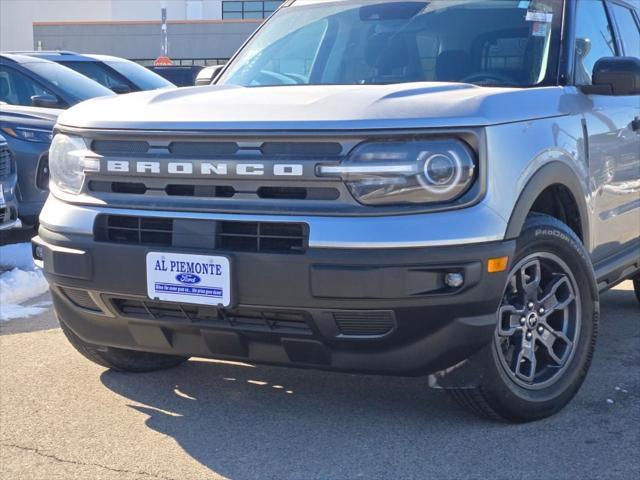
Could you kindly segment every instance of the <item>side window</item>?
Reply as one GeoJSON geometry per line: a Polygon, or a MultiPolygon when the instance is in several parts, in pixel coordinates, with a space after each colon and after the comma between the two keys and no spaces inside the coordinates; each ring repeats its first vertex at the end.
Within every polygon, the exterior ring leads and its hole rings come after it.
{"type": "Polygon", "coordinates": [[[611,3],[611,11],[620,33],[620,39],[623,45],[625,56],[632,56],[640,58],[640,29],[631,10],[619,4],[611,3]]]}
{"type": "Polygon", "coordinates": [[[0,101],[13,105],[32,106],[31,97],[35,95],[42,95],[46,94],[54,96],[56,95],[46,89],[26,75],[12,68],[2,65],[0,68],[0,101]]]}
{"type": "Polygon", "coordinates": [[[577,4],[576,31],[576,53],[575,80],[577,85],[592,85],[592,75],[594,66],[597,61],[604,57],[616,56],[616,49],[611,26],[602,0],[579,0],[577,4]]]}

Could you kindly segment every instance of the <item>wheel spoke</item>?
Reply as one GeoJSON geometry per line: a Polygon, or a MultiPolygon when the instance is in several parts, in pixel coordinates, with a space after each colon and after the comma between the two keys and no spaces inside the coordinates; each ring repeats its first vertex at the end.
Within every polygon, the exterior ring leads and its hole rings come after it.
{"type": "Polygon", "coordinates": [[[522,266],[520,270],[520,280],[524,291],[529,299],[537,299],[539,291],[540,284],[542,280],[542,273],[540,261],[536,259],[522,266]]]}
{"type": "Polygon", "coordinates": [[[503,337],[509,337],[522,328],[520,321],[524,314],[524,310],[511,305],[505,305],[500,308],[499,313],[498,334],[503,337]]]}
{"type": "Polygon", "coordinates": [[[521,349],[516,358],[516,363],[514,373],[520,378],[528,383],[532,383],[536,374],[537,360],[535,354],[533,341],[527,340],[523,335],[521,349]]]}
{"type": "Polygon", "coordinates": [[[549,316],[555,312],[563,310],[569,306],[576,298],[569,280],[566,275],[556,275],[550,285],[545,288],[545,292],[539,304],[545,309],[545,317],[549,316]]]}
{"type": "Polygon", "coordinates": [[[550,327],[547,322],[543,321],[544,331],[537,336],[538,342],[545,347],[547,355],[555,362],[558,367],[564,366],[569,356],[573,344],[563,332],[557,331],[550,327]],[[558,349],[562,353],[558,354],[558,349]]]}

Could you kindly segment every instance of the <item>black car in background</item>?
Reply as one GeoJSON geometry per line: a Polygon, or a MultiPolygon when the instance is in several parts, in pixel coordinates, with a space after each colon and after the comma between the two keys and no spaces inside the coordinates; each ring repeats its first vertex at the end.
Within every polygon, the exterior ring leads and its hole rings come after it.
{"type": "Polygon", "coordinates": [[[59,114],[65,109],[87,99],[101,96],[114,95],[112,91],[82,75],[59,64],[42,59],[14,54],[0,54],[0,133],[6,140],[17,165],[18,183],[17,189],[18,213],[22,223],[28,226],[35,225],[39,214],[48,194],[48,177],[47,156],[53,128],[59,114]]]}
{"type": "Polygon", "coordinates": [[[161,76],[179,87],[195,86],[196,82],[196,79],[199,73],[204,67],[195,65],[189,66],[168,65],[164,66],[156,66],[148,67],[148,70],[153,72],[161,76]]]}
{"type": "Polygon", "coordinates": [[[104,55],[82,54],[66,51],[43,51],[41,52],[23,52],[24,55],[40,58],[55,62],[74,70],[80,74],[84,75],[119,94],[147,90],[176,87],[175,85],[161,76],[146,68],[132,61],[122,58],[104,55]]]}

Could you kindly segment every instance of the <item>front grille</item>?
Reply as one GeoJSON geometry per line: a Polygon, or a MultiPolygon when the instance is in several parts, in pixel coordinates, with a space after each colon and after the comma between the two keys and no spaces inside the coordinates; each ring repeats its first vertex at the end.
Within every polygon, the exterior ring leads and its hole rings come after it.
{"type": "Polygon", "coordinates": [[[168,196],[177,197],[229,198],[251,194],[255,194],[257,198],[263,199],[282,200],[336,200],[341,193],[335,188],[312,187],[276,187],[270,186],[260,187],[254,192],[249,192],[238,190],[232,186],[220,185],[169,184],[159,189],[150,187],[140,182],[128,182],[91,180],[88,187],[89,191],[94,192],[139,195],[162,192],[168,196]]]}
{"type": "Polygon", "coordinates": [[[75,305],[82,308],[93,311],[101,312],[100,308],[94,301],[90,296],[88,291],[79,289],[64,287],[59,288],[67,298],[75,305]]]}
{"type": "Polygon", "coordinates": [[[7,145],[3,144],[4,145],[0,145],[0,179],[4,179],[8,177],[11,173],[12,169],[12,158],[11,153],[7,145]]]}
{"type": "MultiPolygon", "coordinates": [[[[260,142],[254,146],[243,146],[233,141],[206,141],[194,140],[192,141],[173,141],[166,145],[158,145],[153,147],[155,151],[161,152],[163,150],[175,155],[193,155],[209,157],[235,155],[241,152],[255,152],[266,156],[332,158],[337,157],[343,152],[343,147],[339,142],[297,141],[270,141],[260,142]]],[[[99,154],[128,154],[132,153],[141,154],[148,153],[152,147],[148,141],[114,140],[94,140],[91,146],[92,150],[99,154]]]]}
{"type": "Polygon", "coordinates": [[[275,253],[279,252],[300,253],[304,252],[306,243],[303,224],[291,223],[241,222],[232,222],[222,221],[218,223],[217,240],[217,247],[226,250],[252,252],[266,252],[275,253]]]}
{"type": "Polygon", "coordinates": [[[245,308],[237,309],[225,309],[213,307],[120,298],[113,298],[112,303],[118,313],[126,317],[141,319],[179,322],[204,326],[225,327],[244,331],[305,334],[312,334],[311,329],[307,320],[308,314],[304,312],[272,310],[262,310],[245,308]]]}
{"type": "MultiPolygon", "coordinates": [[[[246,133],[223,135],[211,133],[180,135],[171,132],[137,133],[133,135],[100,131],[97,138],[90,139],[91,150],[100,158],[100,172],[88,172],[84,193],[106,203],[137,209],[163,209],[164,204],[177,211],[213,211],[221,213],[315,214],[350,213],[363,207],[354,199],[345,183],[339,178],[320,177],[317,173],[317,165],[339,164],[351,150],[367,138],[356,136],[339,137],[310,135],[250,134],[246,133]]],[[[92,132],[86,132],[86,137],[91,137],[92,132]]]]}
{"type": "Polygon", "coordinates": [[[17,219],[18,218],[16,209],[12,207],[3,207],[1,208],[0,209],[0,224],[5,223],[11,222],[17,219]]]}
{"type": "Polygon", "coordinates": [[[96,233],[97,240],[118,243],[161,246],[172,246],[172,240],[173,220],[162,218],[108,215],[100,218],[96,233]]]}
{"type": "Polygon", "coordinates": [[[93,151],[99,154],[122,153],[146,153],[150,147],[147,141],[134,141],[112,140],[94,140],[91,146],[93,151]]]}
{"type": "MultiPolygon", "coordinates": [[[[203,228],[202,231],[216,231],[215,236],[211,240],[210,248],[231,251],[266,253],[303,253],[306,249],[308,242],[308,225],[297,223],[218,221],[204,222],[209,223],[215,223],[215,229],[203,228]]],[[[181,247],[190,246],[178,242],[174,233],[175,225],[182,220],[175,219],[114,215],[100,215],[96,224],[96,240],[105,242],[170,247],[181,247]]],[[[197,246],[204,246],[200,240],[197,246]]],[[[181,238],[182,243],[186,240],[181,238]]]]}
{"type": "Polygon", "coordinates": [[[334,312],[333,316],[339,331],[342,335],[347,336],[369,337],[386,335],[393,331],[395,324],[393,313],[390,311],[358,311],[350,312],[347,311],[343,312],[334,312]]]}

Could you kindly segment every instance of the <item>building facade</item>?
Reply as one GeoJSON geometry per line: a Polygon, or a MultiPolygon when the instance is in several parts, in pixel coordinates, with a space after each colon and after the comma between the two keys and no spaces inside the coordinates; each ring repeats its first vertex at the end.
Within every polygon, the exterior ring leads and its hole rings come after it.
{"type": "Polygon", "coordinates": [[[45,50],[63,49],[86,53],[98,53],[114,55],[148,63],[161,54],[161,12],[164,7],[167,11],[169,55],[177,64],[212,64],[228,59],[265,18],[281,4],[283,0],[0,0],[0,50],[7,51],[40,49],[45,50]]]}

